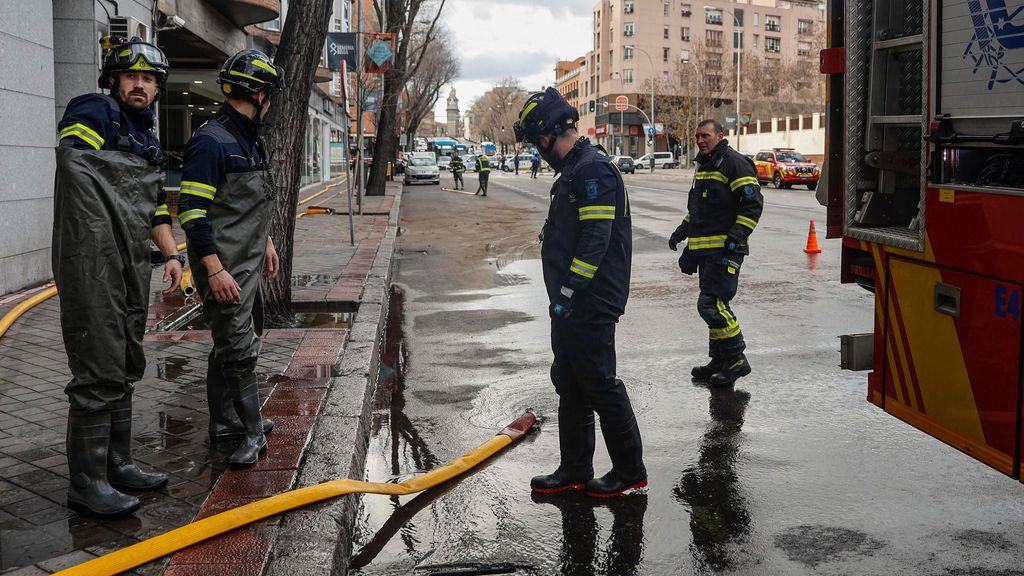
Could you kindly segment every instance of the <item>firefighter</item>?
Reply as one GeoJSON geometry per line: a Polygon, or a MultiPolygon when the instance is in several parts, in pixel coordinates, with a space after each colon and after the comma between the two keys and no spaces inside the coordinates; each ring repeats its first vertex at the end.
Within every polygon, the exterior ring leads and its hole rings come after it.
{"type": "Polygon", "coordinates": [[[184,156],[180,194],[179,220],[188,237],[189,257],[203,305],[204,316],[211,328],[214,345],[208,359],[207,392],[210,414],[209,430],[212,441],[239,438],[240,444],[227,460],[231,468],[251,467],[266,448],[265,434],[274,428],[272,422],[261,417],[256,372],[262,329],[262,301],[259,276],[276,277],[280,264],[269,232],[271,207],[274,191],[266,146],[260,131],[271,104],[271,94],[284,85],[284,71],[259,50],[245,49],[230,57],[221,67],[218,80],[225,100],[216,117],[202,125],[188,142],[184,156]]]}
{"type": "Polygon", "coordinates": [[[647,473],[643,462],[641,436],[625,386],[616,376],[615,327],[628,298],[631,258],[631,222],[628,200],[622,178],[608,156],[577,133],[578,111],[551,88],[529,96],[514,126],[517,142],[526,141],[536,146],[547,162],[560,174],[551,191],[551,203],[542,235],[542,258],[544,279],[550,302],[552,363],[551,376],[558,397],[560,465],[553,473],[532,478],[531,485],[534,492],[549,493],[583,488],[589,496],[614,496],[647,486],[647,473]],[[612,470],[600,478],[594,478],[592,460],[595,444],[595,411],[600,417],[602,434],[612,462],[612,470]]]}
{"type": "Polygon", "coordinates": [[[450,169],[453,175],[454,181],[455,190],[464,190],[464,185],[463,174],[465,171],[465,166],[461,158],[457,154],[451,158],[450,169]]]}
{"type": "Polygon", "coordinates": [[[61,327],[72,378],[65,390],[70,402],[66,442],[70,484],[67,502],[76,509],[101,516],[129,515],[141,506],[138,499],[119,490],[155,490],[167,485],[166,475],[142,471],[134,463],[130,454],[133,385],[143,377],[146,363],[142,342],[146,325],[152,269],[149,239],[157,244],[165,260],[163,280],[171,285],[164,293],[169,294],[179,285],[183,258],[177,254],[162,184],[163,150],[154,132],[154,105],[167,79],[168,63],[161,50],[135,37],[129,40],[103,38],[104,54],[99,86],[111,94],[90,93],[71,99],[59,124],[59,145],[56,152],[55,203],[52,248],[53,273],[61,298],[61,327]]]}
{"type": "Polygon", "coordinates": [[[694,380],[716,386],[725,386],[750,373],[751,369],[744,354],[745,342],[738,322],[729,304],[736,294],[740,269],[745,256],[749,254],[748,238],[757,225],[763,209],[763,200],[753,162],[730,147],[719,122],[708,119],[700,123],[696,132],[696,141],[699,151],[695,161],[699,163],[688,198],[688,214],[670,237],[669,246],[674,252],[682,240],[688,240],[679,261],[681,271],[688,275],[698,271],[700,292],[697,303],[698,312],[709,328],[709,364],[691,369],[694,380]]]}
{"type": "Polygon", "coordinates": [[[489,160],[487,156],[482,153],[477,156],[475,164],[475,168],[478,173],[479,183],[475,195],[480,195],[482,190],[482,196],[486,197],[489,175],[491,169],[489,160]]]}

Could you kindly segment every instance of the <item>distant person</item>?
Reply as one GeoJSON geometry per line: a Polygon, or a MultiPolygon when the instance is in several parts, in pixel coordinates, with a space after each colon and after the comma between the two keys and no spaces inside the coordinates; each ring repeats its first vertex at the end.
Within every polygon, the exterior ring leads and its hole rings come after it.
{"type": "Polygon", "coordinates": [[[519,172],[519,168],[520,160],[518,152],[514,157],[513,160],[514,172],[517,176],[519,172]]]}
{"type": "Polygon", "coordinates": [[[459,190],[464,189],[463,173],[465,172],[465,166],[460,156],[454,156],[452,159],[449,167],[452,173],[454,180],[454,189],[459,190]]]}
{"type": "Polygon", "coordinates": [[[489,160],[487,156],[481,153],[476,158],[475,167],[478,173],[478,180],[479,178],[478,189],[474,195],[481,195],[486,197],[489,177],[489,173],[491,169],[489,160]]]}
{"type": "Polygon", "coordinates": [[[695,161],[699,164],[688,197],[688,212],[669,240],[669,248],[675,252],[680,241],[688,240],[679,261],[681,272],[690,275],[698,271],[700,291],[696,308],[709,328],[709,364],[692,368],[693,380],[716,386],[725,386],[750,373],[751,369],[744,354],[745,343],[738,321],[729,305],[737,292],[739,272],[745,256],[749,254],[748,238],[757,225],[763,209],[763,200],[753,161],[731,148],[718,121],[707,119],[698,124],[696,141],[699,151],[695,161]]]}
{"type": "Polygon", "coordinates": [[[641,435],[625,385],[616,375],[615,330],[619,317],[623,314],[628,298],[632,251],[630,211],[623,180],[610,158],[577,132],[578,110],[565,101],[554,88],[530,95],[514,126],[517,142],[529,141],[561,177],[553,185],[548,215],[543,229],[541,254],[544,281],[549,301],[553,360],[550,376],[558,397],[560,465],[553,473],[534,477],[531,481],[532,491],[546,493],[584,489],[589,496],[610,497],[647,486],[647,473],[643,460],[641,435]],[[595,411],[600,418],[601,430],[613,467],[606,475],[595,478],[592,459],[595,447],[595,411]]]}
{"type": "Polygon", "coordinates": [[[540,159],[538,154],[535,152],[531,158],[531,178],[536,179],[540,166],[540,159]]]}

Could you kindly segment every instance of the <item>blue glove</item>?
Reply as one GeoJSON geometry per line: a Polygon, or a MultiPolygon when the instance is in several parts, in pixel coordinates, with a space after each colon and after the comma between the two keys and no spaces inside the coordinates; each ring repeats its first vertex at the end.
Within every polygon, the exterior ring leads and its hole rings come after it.
{"type": "Polygon", "coordinates": [[[572,304],[571,299],[560,294],[549,306],[549,314],[551,318],[568,319],[572,312],[572,304]]]}

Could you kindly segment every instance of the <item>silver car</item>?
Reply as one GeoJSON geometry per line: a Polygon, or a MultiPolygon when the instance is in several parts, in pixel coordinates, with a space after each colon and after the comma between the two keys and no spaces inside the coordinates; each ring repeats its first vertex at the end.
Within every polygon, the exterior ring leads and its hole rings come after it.
{"type": "Polygon", "coordinates": [[[421,156],[416,156],[409,159],[405,169],[404,182],[405,185],[410,185],[414,182],[423,182],[436,184],[440,184],[439,170],[436,161],[432,158],[421,156]]]}

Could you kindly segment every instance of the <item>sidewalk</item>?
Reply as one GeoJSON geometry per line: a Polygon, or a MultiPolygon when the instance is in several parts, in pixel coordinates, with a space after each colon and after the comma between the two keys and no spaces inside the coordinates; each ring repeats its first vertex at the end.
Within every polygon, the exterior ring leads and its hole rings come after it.
{"type": "MultiPolygon", "coordinates": [[[[312,313],[303,315],[301,325],[323,326],[267,331],[258,367],[265,415],[275,421],[266,456],[250,471],[227,471],[223,461],[229,452],[210,445],[207,433],[205,363],[211,344],[208,331],[151,332],[146,336],[147,369],[134,394],[134,457],[142,464],[170,475],[167,489],[138,495],[144,504],[135,516],[110,522],[80,516],[66,507],[68,473],[64,443],[67,409],[63,388],[70,379],[59,327],[59,297],[47,301],[21,317],[0,341],[0,574],[48,574],[235,506],[297,486],[348,476],[361,478],[371,395],[376,376],[378,337],[384,323],[401,192],[399,184],[389,184],[387,196],[366,198],[363,215],[354,215],[355,247],[349,244],[348,218],[345,214],[307,216],[297,222],[293,279],[296,302],[312,313]]],[[[330,574],[336,547],[345,545],[352,517],[342,501],[266,520],[138,568],[130,573],[178,575],[286,573],[302,567],[330,574]],[[278,538],[281,524],[322,523],[318,532],[278,538]],[[314,544],[318,550],[297,555],[296,546],[314,544]]],[[[155,269],[150,326],[184,303],[181,294],[162,301],[159,269],[155,269]]],[[[313,204],[345,211],[343,184],[314,199],[313,204]]],[[[18,303],[17,299],[0,304],[0,316],[18,303]]]]}

